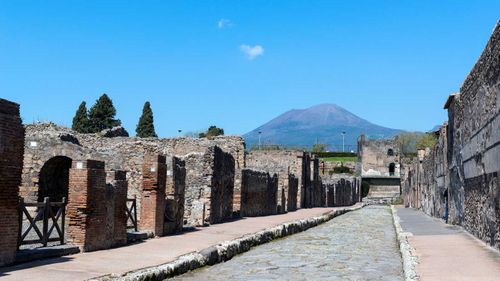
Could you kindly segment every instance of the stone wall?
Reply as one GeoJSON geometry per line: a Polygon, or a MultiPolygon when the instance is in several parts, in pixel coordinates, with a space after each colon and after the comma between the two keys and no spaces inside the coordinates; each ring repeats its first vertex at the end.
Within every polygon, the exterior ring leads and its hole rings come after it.
{"type": "MultiPolygon", "coordinates": [[[[128,192],[128,198],[137,198],[138,219],[141,220],[142,184],[143,161],[147,154],[156,154],[166,156],[170,158],[176,156],[181,157],[191,152],[204,153],[217,144],[223,151],[232,155],[238,172],[245,165],[244,142],[241,137],[231,136],[216,137],[212,139],[174,138],[167,139],[124,137],[107,138],[97,134],[79,134],[67,128],[47,123],[41,124],[27,125],[24,157],[23,178],[21,190],[21,195],[28,201],[37,201],[39,197],[39,192],[41,173],[48,162],[55,157],[63,157],[68,161],[75,159],[93,159],[104,161],[108,170],[127,170],[128,192]]],[[[167,180],[172,184],[175,171],[181,171],[173,168],[170,162],[167,166],[168,172],[167,180]]],[[[239,188],[241,174],[230,169],[229,173],[234,177],[233,181],[236,187],[239,188]]]]}
{"type": "Polygon", "coordinates": [[[242,169],[242,185],[241,208],[241,216],[246,217],[258,216],[273,215],[277,213],[277,201],[278,179],[277,175],[270,176],[269,173],[262,171],[258,171],[247,169],[242,169]]]}
{"type": "MultiPolygon", "coordinates": [[[[278,211],[282,213],[297,210],[297,202],[300,202],[300,191],[298,188],[302,182],[302,174],[304,162],[304,152],[300,151],[286,150],[255,150],[247,154],[246,159],[246,168],[251,169],[264,171],[273,174],[277,174],[278,178],[278,211]],[[297,180],[297,191],[289,189],[296,187],[290,185],[290,175],[297,180]],[[291,194],[295,198],[290,198],[291,194]]],[[[294,179],[291,184],[295,184],[294,179]]]]}
{"type": "Polygon", "coordinates": [[[446,217],[446,208],[448,207],[448,219],[450,223],[463,225],[464,228],[493,247],[500,249],[500,190],[498,182],[498,174],[500,168],[500,23],[499,22],[478,61],[464,81],[459,94],[452,94],[444,106],[448,111],[448,125],[441,128],[438,137],[438,143],[431,150],[427,152],[420,166],[418,162],[408,166],[411,172],[422,174],[422,178],[409,175],[406,180],[409,187],[405,189],[407,198],[418,197],[423,211],[437,217],[446,217]],[[417,190],[417,197],[409,194],[413,190],[417,190]]]}
{"type": "Polygon", "coordinates": [[[326,206],[331,207],[350,206],[355,204],[360,201],[361,183],[361,178],[348,174],[334,174],[327,177],[323,178],[323,180],[326,192],[326,206]]]}
{"type": "Polygon", "coordinates": [[[225,153],[218,146],[213,146],[204,153],[191,153],[185,156],[184,159],[186,166],[186,174],[185,209],[184,216],[185,224],[192,226],[201,226],[208,224],[220,223],[232,217],[234,184],[235,162],[231,154],[225,153]]]}
{"type": "Polygon", "coordinates": [[[171,170],[167,174],[172,174],[172,175],[167,182],[167,190],[166,205],[164,229],[164,235],[173,234],[181,232],[184,224],[184,211],[186,179],[186,173],[185,162],[176,157],[172,157],[171,162],[171,170]]]}
{"type": "Polygon", "coordinates": [[[19,223],[18,212],[19,204],[19,200],[18,196],[21,179],[24,132],[19,114],[19,105],[0,98],[0,233],[1,237],[0,242],[0,266],[6,265],[14,262],[17,246],[19,223]]]}

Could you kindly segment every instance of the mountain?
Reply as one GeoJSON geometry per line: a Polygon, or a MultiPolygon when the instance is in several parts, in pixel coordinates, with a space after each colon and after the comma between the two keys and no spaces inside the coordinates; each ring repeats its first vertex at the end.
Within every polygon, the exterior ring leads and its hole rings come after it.
{"type": "Polygon", "coordinates": [[[356,150],[357,140],[360,134],[364,134],[372,138],[388,138],[397,135],[401,130],[387,128],[374,124],[355,115],[343,108],[334,104],[323,104],[304,109],[294,109],[284,113],[265,124],[244,135],[245,140],[249,149],[253,145],[258,144],[260,131],[261,144],[276,144],[288,146],[310,147],[316,142],[328,144],[328,150],[342,150],[342,132],[345,132],[345,151],[356,150]]]}

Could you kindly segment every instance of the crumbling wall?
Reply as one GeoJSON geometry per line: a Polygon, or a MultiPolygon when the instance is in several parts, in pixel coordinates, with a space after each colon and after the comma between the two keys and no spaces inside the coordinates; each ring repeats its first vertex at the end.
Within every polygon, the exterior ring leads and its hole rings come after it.
{"type": "Polygon", "coordinates": [[[170,234],[178,233],[182,231],[184,223],[184,209],[185,199],[186,177],[186,170],[184,161],[176,157],[172,157],[170,163],[172,163],[171,168],[167,174],[167,175],[171,174],[172,176],[168,177],[167,186],[164,232],[165,235],[170,234]]]}
{"type": "Polygon", "coordinates": [[[24,129],[22,126],[19,111],[19,105],[0,98],[0,233],[1,237],[0,242],[0,266],[6,265],[14,262],[17,246],[19,226],[19,201],[18,194],[21,181],[22,161],[24,138],[24,129]]]}
{"type": "Polygon", "coordinates": [[[348,174],[334,174],[323,178],[323,182],[325,187],[326,196],[326,206],[331,207],[350,206],[356,204],[360,199],[360,186],[361,178],[348,174]]]}
{"type": "Polygon", "coordinates": [[[282,213],[296,210],[297,202],[300,202],[300,194],[299,190],[289,190],[296,187],[290,185],[290,175],[297,179],[297,185],[300,186],[302,178],[302,166],[304,163],[303,156],[304,152],[300,151],[286,150],[255,150],[247,154],[246,159],[246,168],[265,171],[271,174],[278,174],[278,211],[282,213]],[[289,197],[294,195],[294,198],[289,197]],[[290,205],[291,208],[287,207],[290,205]]]}
{"type": "Polygon", "coordinates": [[[218,147],[214,146],[209,149],[204,153],[191,153],[185,156],[184,159],[186,166],[186,185],[184,210],[184,216],[185,224],[192,226],[201,226],[208,224],[220,223],[232,216],[232,201],[234,189],[234,174],[235,172],[234,159],[231,155],[224,152],[218,147]]]}
{"type": "MultiPolygon", "coordinates": [[[[244,142],[241,137],[233,136],[226,136],[216,137],[212,139],[174,138],[165,139],[151,138],[119,137],[110,138],[95,134],[79,134],[70,129],[49,123],[26,125],[26,135],[22,186],[21,195],[29,201],[36,201],[38,196],[39,182],[39,176],[43,166],[51,158],[57,156],[63,156],[73,159],[93,159],[105,162],[108,170],[127,170],[128,191],[127,198],[137,198],[137,204],[138,220],[141,220],[142,207],[141,205],[143,192],[141,188],[143,175],[142,167],[145,156],[149,154],[156,154],[171,157],[181,157],[191,152],[204,153],[216,144],[220,145],[223,151],[232,155],[236,166],[241,168],[245,165],[244,142]]],[[[172,178],[177,170],[172,168],[169,161],[167,166],[168,172],[168,182],[172,183],[172,178]]],[[[240,173],[234,172],[233,174],[235,185],[239,183],[240,173]]]]}
{"type": "Polygon", "coordinates": [[[262,171],[256,171],[248,169],[242,169],[242,185],[241,208],[241,216],[245,217],[258,216],[272,215],[277,213],[277,201],[278,179],[277,175],[270,176],[269,173],[262,171]]]}

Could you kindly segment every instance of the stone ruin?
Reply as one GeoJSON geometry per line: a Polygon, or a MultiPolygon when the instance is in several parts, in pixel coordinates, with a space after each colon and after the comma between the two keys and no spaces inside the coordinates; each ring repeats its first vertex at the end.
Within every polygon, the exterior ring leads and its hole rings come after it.
{"type": "Polygon", "coordinates": [[[464,81],[459,93],[450,95],[444,107],[448,110],[448,121],[435,133],[438,141],[434,147],[425,151],[419,151],[419,156],[406,162],[402,180],[406,205],[422,209],[427,214],[444,219],[453,224],[461,225],[468,231],[493,247],[500,249],[500,192],[498,175],[500,168],[500,22],[498,22],[481,56],[464,81]]]}
{"type": "MultiPolygon", "coordinates": [[[[275,174],[278,180],[277,205],[277,212],[281,213],[293,211],[299,208],[326,207],[328,199],[327,196],[328,186],[334,186],[338,182],[333,183],[334,179],[340,180],[345,178],[343,186],[337,189],[338,194],[338,198],[344,197],[351,198],[351,200],[339,201],[332,202],[331,207],[352,205],[360,201],[361,180],[357,177],[346,174],[321,175],[320,166],[320,161],[309,154],[302,151],[284,150],[256,150],[248,153],[246,157],[247,168],[257,171],[254,176],[259,178],[254,180],[262,182],[265,177],[262,173],[267,173],[267,177],[272,178],[275,174]]],[[[251,181],[243,181],[243,190],[249,189],[244,185],[251,181]]],[[[246,176],[252,176],[252,173],[248,172],[246,176]]],[[[264,184],[262,184],[262,190],[264,190],[264,184]]],[[[331,198],[333,201],[333,193],[331,198]]]]}
{"type": "Polygon", "coordinates": [[[371,140],[362,134],[358,140],[358,153],[361,160],[360,167],[361,176],[363,184],[369,187],[364,201],[368,203],[389,203],[399,198],[401,194],[400,175],[400,157],[399,146],[396,139],[390,140],[371,140]]]}
{"type": "MultiPolygon", "coordinates": [[[[50,202],[61,202],[66,198],[66,218],[62,224],[67,242],[79,247],[81,251],[94,251],[127,244],[127,202],[131,200],[136,202],[138,229],[159,236],[182,232],[184,226],[206,226],[242,216],[256,216],[290,212],[300,208],[323,207],[327,205],[326,186],[319,172],[319,160],[302,151],[257,151],[246,154],[243,138],[235,136],[226,136],[209,139],[175,138],[169,139],[125,137],[119,130],[96,134],[79,134],[67,128],[48,123],[22,126],[18,105],[4,100],[0,100],[0,150],[1,154],[0,203],[0,230],[3,236],[0,246],[0,265],[13,263],[18,248],[20,202],[45,202],[45,198],[50,198],[50,202]]],[[[34,216],[37,211],[36,206],[27,210],[34,216]]]]}
{"type": "Polygon", "coordinates": [[[324,179],[326,187],[326,193],[327,191],[326,199],[328,207],[333,207],[350,206],[356,203],[361,201],[361,178],[350,174],[333,174],[324,179]]]}

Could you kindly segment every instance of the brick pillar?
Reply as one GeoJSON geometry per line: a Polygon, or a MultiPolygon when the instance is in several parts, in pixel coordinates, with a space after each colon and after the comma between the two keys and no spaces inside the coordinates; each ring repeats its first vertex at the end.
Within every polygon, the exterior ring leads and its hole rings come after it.
{"type": "Polygon", "coordinates": [[[141,200],[141,213],[139,225],[141,230],[146,231],[152,231],[157,236],[162,236],[165,217],[165,206],[166,202],[165,198],[166,188],[166,173],[167,169],[165,156],[157,155],[146,155],[144,160],[143,167],[142,193],[141,200]]]}
{"type": "Polygon", "coordinates": [[[23,163],[24,137],[24,131],[19,114],[19,105],[0,98],[0,266],[6,265],[14,262],[17,246],[19,226],[19,219],[18,215],[19,201],[18,195],[21,182],[21,175],[23,163]]]}
{"type": "Polygon", "coordinates": [[[114,196],[114,207],[112,219],[111,223],[113,224],[113,246],[119,246],[127,244],[127,216],[126,211],[127,205],[127,195],[128,183],[126,179],[126,171],[114,170],[116,171],[108,171],[108,177],[109,181],[113,188],[114,196]]]}
{"type": "Polygon", "coordinates": [[[106,175],[104,162],[92,160],[85,160],[83,161],[73,161],[72,166],[70,170],[67,215],[69,222],[67,233],[69,242],[80,247],[81,251],[92,251],[111,247],[112,241],[108,241],[106,225],[107,220],[106,193],[106,175]]]}

